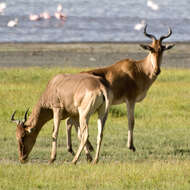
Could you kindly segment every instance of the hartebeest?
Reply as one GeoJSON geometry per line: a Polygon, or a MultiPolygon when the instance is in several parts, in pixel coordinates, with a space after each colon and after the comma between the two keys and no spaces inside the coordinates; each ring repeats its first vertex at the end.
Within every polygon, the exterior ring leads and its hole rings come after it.
{"type": "Polygon", "coordinates": [[[34,145],[37,137],[43,125],[48,121],[53,118],[54,122],[54,127],[52,137],[53,138],[51,156],[50,163],[54,161],[56,157],[56,151],[57,139],[60,121],[68,117],[72,118],[80,123],[80,129],[78,135],[81,142],[77,152],[72,162],[76,163],[84,146],[89,160],[92,159],[87,146],[85,147],[88,136],[88,122],[90,117],[93,113],[98,112],[98,128],[97,145],[96,154],[93,162],[96,163],[98,160],[101,143],[103,134],[103,130],[107,116],[108,112],[109,105],[111,100],[111,95],[102,78],[97,76],[86,73],[87,74],[59,74],[55,76],[52,80],[50,80],[45,90],[39,100],[37,104],[34,108],[28,120],[27,119],[27,111],[25,114],[24,121],[14,120],[15,112],[13,114],[11,120],[17,123],[16,136],[18,141],[19,153],[19,158],[22,163],[26,160],[34,145]]]}
{"type": "MultiPolygon", "coordinates": [[[[117,62],[117,63],[107,67],[95,69],[86,72],[94,75],[102,77],[106,81],[107,81],[113,94],[113,98],[112,105],[126,103],[127,107],[128,123],[128,148],[135,151],[135,147],[133,143],[133,133],[134,125],[135,121],[134,116],[135,103],[142,101],[145,97],[148,90],[157,77],[161,73],[160,67],[161,65],[163,52],[172,48],[174,44],[166,46],[162,44],[162,41],[170,36],[172,32],[171,28],[169,28],[169,32],[166,36],[161,36],[159,40],[153,35],[147,33],[146,28],[147,30],[147,24],[144,29],[144,35],[153,40],[151,45],[139,45],[144,49],[149,51],[149,54],[142,60],[137,61],[132,59],[127,59],[117,62]]],[[[68,150],[72,150],[71,140],[71,136],[70,136],[72,124],[77,123],[71,118],[66,122],[70,124],[67,126],[68,134],[68,140],[67,138],[68,146],[68,150]]]]}

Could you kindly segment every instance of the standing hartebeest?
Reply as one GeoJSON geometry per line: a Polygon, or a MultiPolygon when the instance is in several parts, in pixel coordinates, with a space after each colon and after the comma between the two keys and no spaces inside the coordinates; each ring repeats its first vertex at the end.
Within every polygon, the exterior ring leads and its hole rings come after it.
{"type": "MultiPolygon", "coordinates": [[[[162,60],[162,56],[164,51],[173,48],[174,44],[166,46],[162,44],[162,41],[170,36],[172,32],[171,28],[169,28],[169,32],[166,36],[161,36],[159,40],[153,35],[147,33],[146,28],[147,30],[147,24],[144,29],[144,33],[147,37],[152,39],[152,45],[139,45],[144,49],[149,51],[149,54],[142,60],[138,60],[138,61],[130,59],[126,59],[118,62],[117,63],[107,67],[95,69],[86,72],[94,75],[102,77],[108,83],[109,87],[113,94],[113,98],[112,105],[126,103],[127,107],[128,119],[128,148],[135,151],[135,147],[133,143],[133,132],[135,120],[134,117],[135,103],[142,101],[145,97],[149,88],[156,79],[160,72],[160,68],[162,60]]],[[[71,130],[72,124],[77,123],[71,117],[67,122],[67,130],[68,134],[67,143],[68,151],[73,152],[72,148],[71,139],[71,130]]],[[[90,142],[87,142],[89,147],[91,146],[90,142]]]]}
{"type": "Polygon", "coordinates": [[[88,146],[85,146],[88,138],[88,122],[90,117],[93,113],[98,112],[98,128],[97,145],[96,154],[93,162],[96,163],[98,160],[101,143],[103,134],[103,130],[107,116],[110,102],[112,96],[101,77],[95,76],[87,73],[85,74],[77,74],[73,75],[69,74],[59,74],[55,76],[52,80],[50,80],[44,92],[39,100],[37,104],[34,108],[28,120],[27,119],[27,111],[25,114],[24,121],[14,120],[15,111],[13,114],[11,120],[17,123],[16,136],[18,141],[19,153],[19,158],[22,163],[26,160],[34,145],[37,137],[43,125],[48,121],[53,118],[54,120],[54,127],[52,137],[53,138],[51,156],[50,163],[56,159],[56,154],[57,140],[60,121],[68,117],[72,118],[80,123],[80,128],[78,136],[81,141],[80,145],[76,154],[72,162],[76,163],[78,159],[83,148],[84,148],[88,158],[91,162],[92,159],[89,153],[88,146]]]}

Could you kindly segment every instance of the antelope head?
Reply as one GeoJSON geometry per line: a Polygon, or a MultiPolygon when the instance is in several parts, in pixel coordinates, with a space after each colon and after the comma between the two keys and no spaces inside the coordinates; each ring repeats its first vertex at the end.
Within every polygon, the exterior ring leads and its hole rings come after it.
{"type": "Polygon", "coordinates": [[[168,45],[161,44],[163,43],[161,42],[165,39],[170,37],[172,33],[172,31],[170,27],[167,35],[162,35],[158,40],[154,35],[147,33],[146,28],[147,30],[147,24],[144,29],[144,35],[149,38],[152,39],[152,43],[150,45],[146,45],[142,44],[140,46],[144,49],[149,51],[150,52],[148,56],[146,61],[151,62],[152,68],[153,68],[153,72],[156,76],[157,75],[159,74],[161,70],[160,69],[162,58],[163,52],[166,50],[168,50],[174,47],[174,44],[168,45]]]}
{"type": "Polygon", "coordinates": [[[19,159],[21,163],[24,163],[27,159],[30,152],[33,146],[33,142],[29,136],[30,136],[31,131],[28,126],[25,125],[25,124],[27,120],[27,116],[29,109],[25,112],[24,118],[21,122],[21,120],[17,120],[14,118],[15,116],[16,111],[12,114],[11,121],[16,123],[17,125],[16,132],[16,136],[18,143],[18,147],[19,159]]]}

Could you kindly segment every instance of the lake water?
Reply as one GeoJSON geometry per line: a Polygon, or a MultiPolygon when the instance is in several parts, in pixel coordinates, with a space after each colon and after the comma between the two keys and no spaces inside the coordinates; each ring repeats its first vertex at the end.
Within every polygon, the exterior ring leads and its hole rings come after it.
{"type": "Polygon", "coordinates": [[[61,1],[53,0],[8,0],[2,2],[5,2],[7,6],[2,15],[0,15],[0,42],[129,42],[146,41],[147,39],[143,34],[143,29],[138,31],[134,29],[135,24],[140,23],[143,19],[148,25],[147,31],[159,36],[168,32],[168,25],[173,29],[173,35],[167,41],[178,41],[182,42],[186,41],[190,41],[190,0],[166,0],[162,1],[158,0],[152,0],[160,7],[156,11],[147,6],[147,0],[65,0],[61,1]],[[30,21],[28,16],[32,13],[37,14],[47,11],[53,16],[58,4],[63,4],[63,13],[67,14],[67,19],[64,23],[61,21],[53,17],[49,20],[30,21]],[[13,19],[17,17],[19,21],[17,27],[9,28],[7,25],[8,21],[13,19]]]}

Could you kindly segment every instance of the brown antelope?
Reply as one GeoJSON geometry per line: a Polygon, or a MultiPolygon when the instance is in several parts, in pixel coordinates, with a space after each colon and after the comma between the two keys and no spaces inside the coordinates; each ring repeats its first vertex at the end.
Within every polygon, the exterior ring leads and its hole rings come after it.
{"type": "MultiPolygon", "coordinates": [[[[149,51],[149,54],[142,60],[138,60],[126,59],[118,62],[110,66],[87,71],[87,73],[90,73],[96,76],[99,76],[106,80],[110,87],[109,87],[113,94],[112,105],[126,103],[127,107],[128,123],[128,148],[135,151],[135,147],[133,143],[133,131],[135,122],[134,115],[135,103],[142,101],[145,97],[149,88],[152,84],[157,78],[161,71],[160,69],[161,65],[163,52],[172,48],[174,44],[166,46],[167,45],[162,44],[162,41],[170,36],[172,32],[171,28],[169,28],[169,34],[162,36],[158,39],[153,35],[147,33],[146,28],[147,30],[147,24],[144,29],[144,33],[148,38],[152,39],[152,43],[149,45],[139,45],[144,49],[149,51]]],[[[68,137],[67,142],[68,149],[72,149],[71,140],[71,136],[70,136],[72,124],[77,123],[71,118],[67,121],[68,127],[67,125],[68,137]]],[[[90,146],[90,142],[86,142],[89,144],[90,146]]]]}
{"type": "Polygon", "coordinates": [[[11,120],[17,123],[16,136],[18,141],[19,159],[21,162],[25,162],[35,143],[37,137],[43,125],[48,121],[53,118],[54,122],[54,125],[52,137],[52,147],[50,163],[56,159],[56,154],[57,140],[60,121],[68,117],[73,118],[74,121],[78,121],[80,124],[80,128],[78,136],[81,141],[77,152],[72,162],[76,163],[78,159],[83,148],[84,148],[88,158],[91,162],[92,158],[86,145],[85,147],[88,136],[88,122],[91,115],[96,112],[98,113],[98,128],[97,145],[96,154],[93,162],[96,163],[98,160],[101,143],[103,134],[103,130],[107,116],[110,102],[111,98],[111,93],[110,96],[108,90],[105,86],[103,81],[101,77],[95,76],[87,73],[85,74],[77,74],[73,75],[69,74],[61,74],[57,75],[51,80],[49,82],[45,90],[39,100],[37,104],[34,108],[28,120],[27,119],[27,110],[23,121],[14,120],[15,112],[13,114],[11,120]]]}

